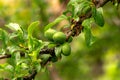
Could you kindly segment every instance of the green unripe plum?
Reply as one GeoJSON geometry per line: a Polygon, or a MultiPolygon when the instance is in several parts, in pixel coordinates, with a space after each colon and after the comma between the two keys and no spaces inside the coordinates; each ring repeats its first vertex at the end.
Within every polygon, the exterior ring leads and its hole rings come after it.
{"type": "Polygon", "coordinates": [[[62,54],[65,56],[69,56],[71,53],[71,48],[69,44],[70,43],[64,43],[62,46],[62,54]]]}
{"type": "Polygon", "coordinates": [[[52,39],[53,36],[56,32],[56,30],[52,29],[47,29],[49,30],[45,31],[45,34],[44,34],[47,39],[53,41],[53,37],[52,39]]]}
{"type": "Polygon", "coordinates": [[[66,40],[66,35],[62,32],[56,32],[53,36],[53,40],[57,43],[63,44],[66,40]]]}

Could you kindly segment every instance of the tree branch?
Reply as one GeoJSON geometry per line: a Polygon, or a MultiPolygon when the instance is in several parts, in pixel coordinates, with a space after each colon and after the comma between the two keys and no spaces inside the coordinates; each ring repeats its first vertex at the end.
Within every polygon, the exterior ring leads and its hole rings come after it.
{"type": "MultiPolygon", "coordinates": [[[[74,30],[69,30],[67,34],[66,33],[67,39],[71,36],[73,36],[77,34],[78,36],[83,28],[81,25],[84,20],[91,17],[92,15],[91,11],[90,13],[86,14],[86,15],[81,17],[79,21],[75,24],[75,28],[72,29],[74,30]],[[76,31],[76,26],[78,29],[77,30],[81,29],[80,30],[79,34],[73,32],[75,32],[76,31]],[[82,27],[80,27],[80,26],[81,26],[82,27]]],[[[106,3],[110,1],[111,0],[103,0],[101,1],[103,2],[99,2],[96,6],[97,7],[101,7],[105,5],[106,3]]],[[[53,52],[54,55],[54,49],[48,49],[50,50],[46,49],[44,50],[40,50],[43,51],[39,53],[46,53],[47,51],[50,52],[48,51],[53,52]]],[[[49,60],[43,65],[47,64],[47,62],[49,62],[50,59],[47,59],[49,60]]],[[[100,1],[102,0],[100,0],[98,0],[100,1]]]]}
{"type": "Polygon", "coordinates": [[[8,54],[0,56],[0,59],[10,58],[11,56],[11,54],[8,54]]]}
{"type": "MultiPolygon", "coordinates": [[[[41,49],[40,53],[38,54],[49,54],[53,55],[54,51],[54,48],[48,49],[50,48],[44,48],[46,49],[41,49]]],[[[0,55],[0,59],[10,58],[11,56],[11,54],[7,54],[3,55],[0,55]]],[[[22,52],[20,53],[21,57],[25,55],[26,54],[22,52]]]]}
{"type": "MultiPolygon", "coordinates": [[[[75,24],[72,30],[68,30],[68,31],[69,32],[65,33],[67,37],[66,41],[70,36],[74,36],[72,37],[77,36],[81,33],[81,32],[83,28],[82,25],[81,25],[84,20],[91,17],[92,15],[92,13],[90,12],[85,15],[83,16],[80,16],[80,20],[79,21],[74,23],[75,24]]],[[[40,54],[50,54],[54,56],[55,55],[54,48],[50,49],[46,48],[47,49],[41,49],[40,54]]],[[[96,4],[95,4],[97,8],[104,6],[104,5],[110,1],[111,0],[99,0],[100,1],[96,4]]],[[[25,75],[24,80],[30,80],[34,79],[34,78],[37,73],[35,70],[34,70],[31,75],[26,76],[25,75]]],[[[12,56],[9,54],[5,54],[7,55],[0,56],[0,59],[10,58],[12,56]]],[[[46,65],[50,60],[49,58],[48,61],[43,65],[46,65]]],[[[97,1],[98,0],[93,0],[93,1],[97,1]]],[[[93,2],[95,3],[97,2],[93,2]]],[[[72,22],[72,21],[71,20],[71,22],[72,22]]],[[[74,21],[73,20],[73,22],[74,22],[74,21]]]]}

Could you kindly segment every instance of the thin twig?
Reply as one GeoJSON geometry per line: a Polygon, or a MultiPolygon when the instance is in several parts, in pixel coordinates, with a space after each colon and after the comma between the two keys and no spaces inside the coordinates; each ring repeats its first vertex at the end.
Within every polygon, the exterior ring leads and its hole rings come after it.
{"type": "Polygon", "coordinates": [[[10,58],[11,56],[11,54],[8,54],[0,56],[0,59],[10,58]]]}

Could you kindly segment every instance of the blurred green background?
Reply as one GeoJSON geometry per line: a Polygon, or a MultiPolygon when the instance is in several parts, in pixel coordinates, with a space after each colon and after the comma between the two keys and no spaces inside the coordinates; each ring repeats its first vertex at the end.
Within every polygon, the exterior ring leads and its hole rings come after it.
{"type": "MultiPolygon", "coordinates": [[[[72,44],[71,42],[72,53],[70,56],[66,57],[63,56],[61,60],[55,63],[53,63],[52,67],[51,67],[46,70],[41,72],[39,72],[38,76],[37,74],[35,80],[120,80],[120,8],[119,6],[117,10],[109,1],[103,8],[104,13],[105,23],[104,27],[100,27],[94,24],[93,23],[92,30],[92,34],[98,38],[94,44],[90,47],[86,46],[84,37],[84,33],[82,33],[78,36],[74,38],[72,44]]],[[[57,17],[65,10],[67,3],[70,0],[0,0],[0,27],[4,29],[6,29],[5,24],[7,24],[11,22],[14,22],[20,24],[25,30],[31,22],[39,20],[41,24],[40,25],[35,31],[34,36],[40,39],[45,40],[46,40],[43,35],[43,32],[44,26],[51,22],[57,17]]],[[[66,23],[67,22],[63,22],[58,25],[59,26],[54,27],[55,29],[60,30],[62,24],[66,23]]]]}

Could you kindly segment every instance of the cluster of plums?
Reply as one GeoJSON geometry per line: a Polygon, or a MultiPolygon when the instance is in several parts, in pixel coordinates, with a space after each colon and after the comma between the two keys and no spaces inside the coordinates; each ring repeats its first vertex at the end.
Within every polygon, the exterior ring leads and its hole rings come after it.
{"type": "Polygon", "coordinates": [[[61,49],[62,50],[58,53],[64,54],[62,55],[66,56],[70,55],[71,51],[71,48],[69,44],[72,40],[72,37],[71,37],[67,40],[66,41],[66,36],[63,32],[57,31],[53,29],[49,28],[51,29],[49,29],[46,31],[45,32],[44,36],[45,34],[45,36],[48,40],[60,45],[61,49]]]}

